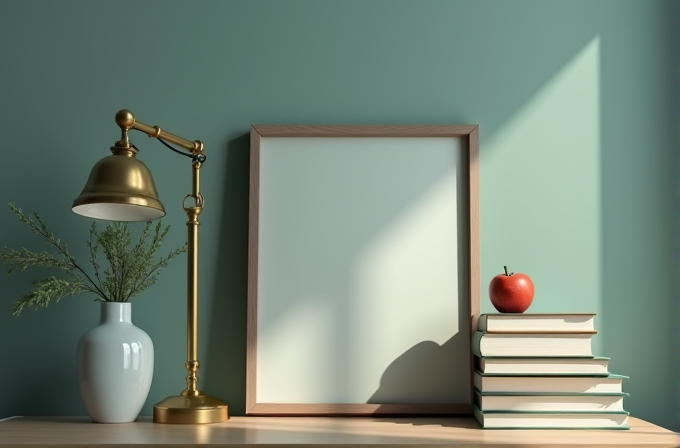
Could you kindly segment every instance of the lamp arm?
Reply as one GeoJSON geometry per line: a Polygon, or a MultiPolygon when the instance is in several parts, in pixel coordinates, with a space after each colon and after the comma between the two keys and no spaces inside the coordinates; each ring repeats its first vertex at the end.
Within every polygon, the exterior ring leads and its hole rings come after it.
{"type": "Polygon", "coordinates": [[[190,141],[162,129],[158,126],[151,126],[137,121],[133,113],[126,109],[119,110],[115,117],[116,122],[122,131],[122,139],[117,143],[129,147],[130,143],[127,134],[130,129],[134,129],[142,132],[146,134],[150,137],[161,139],[170,142],[190,151],[195,155],[204,153],[204,144],[198,140],[190,141]]]}

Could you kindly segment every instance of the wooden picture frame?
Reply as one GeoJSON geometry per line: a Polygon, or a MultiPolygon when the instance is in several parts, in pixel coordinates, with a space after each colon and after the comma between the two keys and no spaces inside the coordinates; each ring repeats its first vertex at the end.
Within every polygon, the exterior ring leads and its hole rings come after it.
{"type": "Polygon", "coordinates": [[[292,416],[297,415],[359,416],[472,414],[472,359],[470,344],[480,309],[479,140],[477,125],[252,125],[251,131],[246,415],[292,416]]]}

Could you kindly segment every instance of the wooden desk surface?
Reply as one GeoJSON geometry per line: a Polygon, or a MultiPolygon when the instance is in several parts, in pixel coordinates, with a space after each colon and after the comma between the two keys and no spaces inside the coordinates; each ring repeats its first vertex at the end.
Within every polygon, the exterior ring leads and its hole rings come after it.
{"type": "Polygon", "coordinates": [[[248,447],[254,445],[259,447],[284,445],[288,448],[317,446],[380,447],[460,446],[471,447],[570,447],[577,446],[600,447],[680,447],[680,435],[637,418],[629,418],[630,430],[481,430],[473,418],[397,418],[393,419],[298,417],[233,417],[227,422],[209,425],[168,425],[152,423],[149,418],[140,418],[138,422],[121,424],[95,424],[85,417],[15,417],[0,422],[0,447],[77,447],[156,447],[181,445],[185,447],[248,447]]]}

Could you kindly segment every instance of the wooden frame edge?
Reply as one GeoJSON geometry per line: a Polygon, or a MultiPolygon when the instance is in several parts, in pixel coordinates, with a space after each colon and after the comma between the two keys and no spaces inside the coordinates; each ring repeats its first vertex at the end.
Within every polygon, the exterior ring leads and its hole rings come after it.
{"type": "Polygon", "coordinates": [[[258,403],[251,409],[249,415],[256,416],[304,416],[349,417],[374,416],[378,417],[393,416],[453,416],[470,415],[473,411],[472,405],[462,404],[362,404],[337,403],[305,404],[258,403]]]}
{"type": "Polygon", "coordinates": [[[251,126],[250,133],[249,212],[248,247],[247,313],[246,362],[246,414],[256,406],[257,349],[256,345],[257,337],[257,299],[258,286],[257,279],[257,270],[252,268],[258,266],[259,216],[260,141],[262,136],[255,127],[251,126]]]}

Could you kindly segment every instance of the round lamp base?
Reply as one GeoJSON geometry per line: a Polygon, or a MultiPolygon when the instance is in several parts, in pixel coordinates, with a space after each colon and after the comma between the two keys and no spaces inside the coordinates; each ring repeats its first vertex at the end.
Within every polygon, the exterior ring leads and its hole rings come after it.
{"type": "Polygon", "coordinates": [[[220,400],[214,397],[202,394],[195,396],[189,397],[181,395],[168,397],[154,406],[153,420],[155,423],[174,424],[200,424],[217,423],[229,420],[228,406],[220,400]]]}

